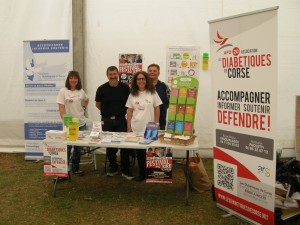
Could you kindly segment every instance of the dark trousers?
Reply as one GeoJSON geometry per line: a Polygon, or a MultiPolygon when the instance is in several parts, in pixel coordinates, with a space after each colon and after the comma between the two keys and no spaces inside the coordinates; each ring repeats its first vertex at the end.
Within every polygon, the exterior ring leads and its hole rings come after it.
{"type": "Polygon", "coordinates": [[[144,149],[136,149],[136,154],[138,162],[139,170],[139,175],[145,178],[146,178],[146,150],[144,149]]]}
{"type": "MultiPolygon", "coordinates": [[[[124,116],[123,118],[110,119],[102,118],[102,130],[104,131],[117,132],[127,132],[127,122],[124,116]]],[[[120,149],[121,163],[121,169],[122,173],[128,174],[129,173],[130,161],[129,156],[132,150],[130,149],[120,149]]],[[[106,153],[110,164],[108,165],[110,166],[112,170],[117,170],[118,167],[116,159],[116,154],[118,150],[118,148],[107,148],[107,149],[106,153]]]]}
{"type": "MultiPolygon", "coordinates": [[[[72,157],[72,172],[77,172],[79,169],[80,160],[81,152],[82,147],[76,146],[74,146],[74,149],[72,157]]],[[[72,146],[67,146],[68,159],[70,159],[71,149],[72,151],[72,146]]],[[[80,132],[81,131],[84,131],[86,129],[86,125],[79,127],[80,132]]]]}
{"type": "Polygon", "coordinates": [[[161,127],[158,129],[162,130],[165,130],[166,125],[162,125],[158,126],[161,127]]]}

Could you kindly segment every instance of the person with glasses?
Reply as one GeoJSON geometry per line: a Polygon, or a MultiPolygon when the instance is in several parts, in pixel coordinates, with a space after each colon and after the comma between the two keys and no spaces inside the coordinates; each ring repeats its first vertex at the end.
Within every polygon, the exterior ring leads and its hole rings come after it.
{"type": "MultiPolygon", "coordinates": [[[[155,122],[159,125],[160,110],[159,106],[163,103],[155,90],[155,89],[150,79],[148,74],[144,71],[139,71],[134,74],[132,79],[131,88],[131,92],[129,96],[126,104],[127,110],[127,126],[128,132],[144,132],[146,128],[147,122],[155,122]]],[[[138,181],[144,180],[146,177],[146,149],[139,149],[136,151],[139,168],[139,176],[135,179],[138,181]]]]}
{"type": "Polygon", "coordinates": [[[160,113],[159,126],[160,130],[165,130],[166,124],[167,110],[169,106],[170,90],[170,89],[167,84],[159,80],[158,78],[160,74],[160,69],[159,65],[153,63],[148,66],[148,73],[151,80],[163,104],[160,105],[160,113]]]}

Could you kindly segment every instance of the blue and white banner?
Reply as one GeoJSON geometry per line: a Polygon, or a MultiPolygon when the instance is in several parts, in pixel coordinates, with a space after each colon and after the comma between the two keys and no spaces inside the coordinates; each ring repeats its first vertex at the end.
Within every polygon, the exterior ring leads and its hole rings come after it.
{"type": "Polygon", "coordinates": [[[62,122],[58,110],[58,106],[56,102],[56,98],[59,90],[64,86],[67,74],[71,68],[72,57],[71,59],[69,40],[50,40],[46,41],[24,41],[23,46],[24,52],[23,56],[24,60],[23,74],[24,78],[24,122],[25,144],[25,159],[30,160],[43,159],[43,145],[42,140],[45,139],[45,132],[48,130],[57,130],[62,129],[62,122]]]}

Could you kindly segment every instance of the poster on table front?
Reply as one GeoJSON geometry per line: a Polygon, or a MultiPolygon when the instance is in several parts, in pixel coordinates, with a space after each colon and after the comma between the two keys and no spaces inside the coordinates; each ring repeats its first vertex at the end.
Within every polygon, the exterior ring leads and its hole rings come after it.
{"type": "Polygon", "coordinates": [[[212,87],[214,131],[214,173],[215,195],[218,206],[236,215],[241,216],[252,222],[263,224],[274,224],[275,179],[276,175],[276,153],[274,146],[276,136],[277,102],[277,8],[263,10],[253,13],[249,13],[209,22],[210,24],[211,63],[212,87]]]}
{"type": "Polygon", "coordinates": [[[69,71],[71,70],[71,57],[69,44],[69,40],[46,40],[42,41],[23,41],[23,66],[24,88],[24,122],[25,144],[25,160],[37,160],[43,158],[43,147],[42,140],[45,139],[45,132],[48,130],[62,130],[62,125],[61,118],[60,118],[56,101],[57,95],[59,91],[65,84],[65,80],[69,71]]]}
{"type": "Polygon", "coordinates": [[[171,47],[167,47],[167,57],[166,61],[167,75],[167,83],[170,87],[172,83],[172,80],[180,76],[183,76],[192,77],[198,80],[199,78],[199,69],[200,49],[199,47],[191,46],[169,46],[171,47]]]}
{"type": "Polygon", "coordinates": [[[51,176],[68,177],[68,170],[67,149],[67,143],[63,142],[57,142],[43,141],[43,147],[44,153],[43,151],[44,157],[43,155],[44,165],[44,176],[51,176]]]}
{"type": "Polygon", "coordinates": [[[146,182],[149,183],[172,183],[172,149],[168,147],[169,148],[163,147],[148,147],[146,151],[146,167],[147,175],[146,182]]]}
{"type": "Polygon", "coordinates": [[[143,59],[143,55],[141,54],[125,54],[121,53],[123,54],[119,54],[119,78],[120,82],[127,84],[130,86],[132,78],[134,74],[135,73],[142,70],[143,59]]]}

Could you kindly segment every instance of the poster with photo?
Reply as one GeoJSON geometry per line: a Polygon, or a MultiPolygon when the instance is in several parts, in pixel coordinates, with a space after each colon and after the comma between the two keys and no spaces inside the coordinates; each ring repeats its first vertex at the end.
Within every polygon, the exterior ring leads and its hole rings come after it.
{"type": "Polygon", "coordinates": [[[131,84],[131,80],[134,73],[142,70],[143,56],[142,54],[125,54],[121,53],[123,54],[119,54],[119,80],[123,83],[125,83],[129,85],[131,84]]]}
{"type": "Polygon", "coordinates": [[[146,182],[149,183],[172,183],[172,152],[173,152],[171,148],[161,147],[148,147],[146,151],[146,165],[147,175],[146,182]]]}

